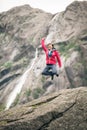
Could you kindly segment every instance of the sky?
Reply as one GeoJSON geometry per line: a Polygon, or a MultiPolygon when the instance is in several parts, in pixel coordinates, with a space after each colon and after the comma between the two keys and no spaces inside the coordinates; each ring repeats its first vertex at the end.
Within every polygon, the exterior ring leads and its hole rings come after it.
{"type": "MultiPolygon", "coordinates": [[[[52,14],[60,12],[65,10],[65,9],[68,5],[74,1],[76,0],[0,0],[0,12],[6,11],[16,6],[25,5],[23,4],[28,4],[32,7],[34,8],[38,8],[44,10],[44,11],[52,13],[52,14]]],[[[85,1],[83,0],[78,0],[81,1],[85,1]]]]}

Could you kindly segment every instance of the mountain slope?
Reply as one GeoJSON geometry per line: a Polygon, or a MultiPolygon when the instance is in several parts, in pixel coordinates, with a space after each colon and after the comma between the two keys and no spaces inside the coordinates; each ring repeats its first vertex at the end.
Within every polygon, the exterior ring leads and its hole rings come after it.
{"type": "Polygon", "coordinates": [[[8,100],[13,98],[12,94],[11,93],[15,92],[15,87],[19,88],[21,87],[20,93],[16,93],[16,98],[13,105],[12,106],[25,103],[37,98],[41,97],[42,95],[46,95],[52,92],[57,91],[61,89],[74,88],[82,86],[87,86],[87,12],[87,1],[79,2],[75,1],[67,7],[65,11],[58,13],[54,15],[50,14],[38,9],[34,9],[27,5],[22,6],[14,8],[8,11],[1,14],[0,15],[0,104],[5,105],[5,107],[8,102],[8,100]],[[43,51],[40,46],[40,41],[42,37],[46,36],[46,44],[51,41],[55,46],[57,50],[59,50],[62,62],[62,68],[60,72],[61,72],[59,78],[55,77],[53,82],[50,79],[50,77],[47,79],[40,74],[45,66],[45,55],[43,51]],[[38,54],[37,55],[36,50],[38,50],[38,54]],[[18,85],[21,84],[21,86],[18,85]]]}
{"type": "Polygon", "coordinates": [[[49,35],[51,34],[53,38],[53,41],[56,42],[66,41],[72,38],[75,39],[82,38],[80,37],[84,35],[84,37],[86,33],[87,35],[87,12],[86,14],[87,10],[87,1],[79,2],[80,1],[76,1],[72,3],[66,8],[66,10],[60,13],[56,14],[50,23],[49,34],[49,35]]]}
{"type": "Polygon", "coordinates": [[[31,8],[29,5],[24,5],[26,6],[17,7],[10,10],[1,14],[0,15],[0,79],[1,77],[0,82],[0,102],[4,102],[7,98],[8,95],[12,90],[14,88],[18,81],[17,81],[20,77],[25,71],[27,67],[32,61],[35,55],[35,49],[38,44],[39,44],[41,37],[47,33],[47,27],[49,22],[52,17],[52,15],[48,13],[43,12],[42,10],[36,9],[31,8]]]}

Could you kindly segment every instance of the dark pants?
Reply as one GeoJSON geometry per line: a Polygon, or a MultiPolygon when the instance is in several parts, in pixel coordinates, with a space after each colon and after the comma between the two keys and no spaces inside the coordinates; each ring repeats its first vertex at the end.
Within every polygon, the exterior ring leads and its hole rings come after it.
{"type": "Polygon", "coordinates": [[[48,75],[46,76],[50,75],[53,76],[51,75],[56,75],[57,73],[56,65],[46,65],[46,66],[43,71],[42,74],[43,75],[48,75]]]}

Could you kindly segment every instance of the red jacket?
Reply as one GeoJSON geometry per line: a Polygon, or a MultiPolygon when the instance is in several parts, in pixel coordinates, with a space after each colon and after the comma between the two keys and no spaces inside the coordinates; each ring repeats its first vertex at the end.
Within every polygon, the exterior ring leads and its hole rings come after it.
{"type": "Polygon", "coordinates": [[[44,39],[42,39],[41,43],[42,45],[43,50],[44,49],[46,56],[46,64],[56,64],[58,62],[59,67],[61,67],[61,63],[60,56],[58,52],[59,51],[53,50],[52,56],[50,57],[49,58],[48,53],[49,51],[45,45],[44,39]]]}

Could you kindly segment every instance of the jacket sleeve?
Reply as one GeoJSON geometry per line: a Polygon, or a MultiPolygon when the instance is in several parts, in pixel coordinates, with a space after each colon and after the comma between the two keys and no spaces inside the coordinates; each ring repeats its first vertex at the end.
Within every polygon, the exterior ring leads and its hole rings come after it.
{"type": "Polygon", "coordinates": [[[42,47],[46,53],[47,49],[45,45],[45,39],[42,39],[41,42],[42,47]]]}
{"type": "Polygon", "coordinates": [[[59,67],[63,66],[62,65],[59,53],[58,52],[57,50],[56,52],[56,56],[58,63],[59,67]]]}

